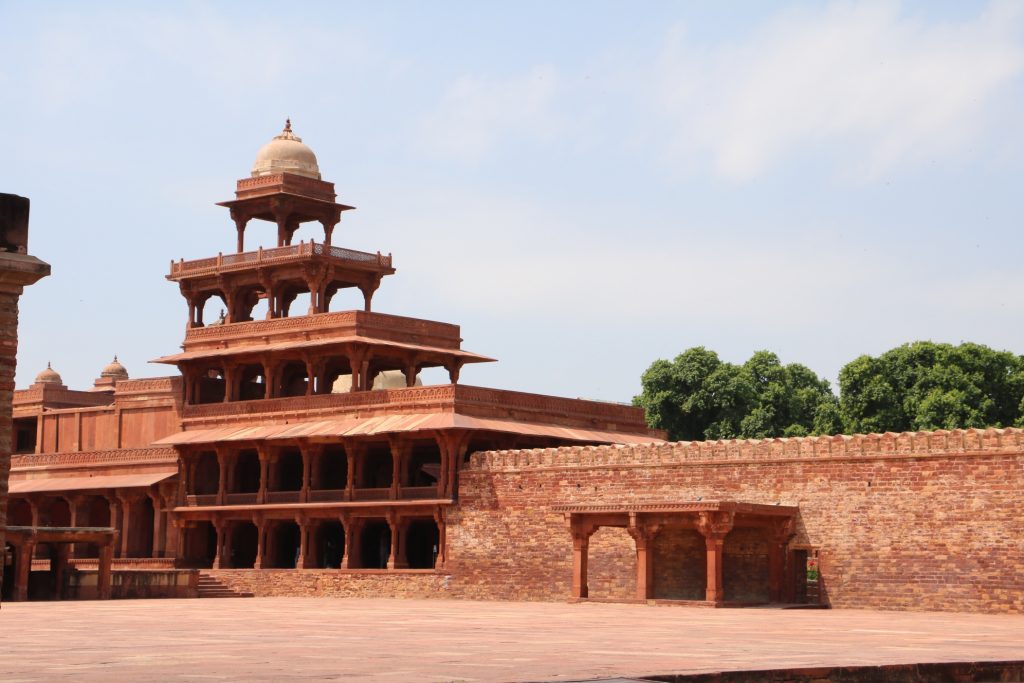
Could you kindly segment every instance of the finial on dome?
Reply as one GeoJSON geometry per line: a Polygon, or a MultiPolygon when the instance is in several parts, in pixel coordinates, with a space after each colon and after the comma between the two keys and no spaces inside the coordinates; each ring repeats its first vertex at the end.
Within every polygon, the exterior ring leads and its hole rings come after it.
{"type": "Polygon", "coordinates": [[[286,119],[286,124],[285,122],[284,132],[292,132],[290,117],[286,119]]]}

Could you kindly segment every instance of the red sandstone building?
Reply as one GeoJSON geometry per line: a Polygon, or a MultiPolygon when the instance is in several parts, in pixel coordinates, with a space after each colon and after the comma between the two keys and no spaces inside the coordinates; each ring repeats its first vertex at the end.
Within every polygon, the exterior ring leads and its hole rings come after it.
{"type": "Polygon", "coordinates": [[[287,128],[260,152],[251,177],[238,181],[235,199],[225,203],[236,228],[236,253],[172,263],[167,278],[178,285],[187,304],[187,328],[181,351],[156,360],[178,369],[176,376],[133,380],[115,358],[86,392],[67,389],[54,369],[45,369],[30,388],[14,392],[13,447],[4,596],[102,595],[97,569],[113,557],[113,596],[195,595],[197,572],[229,594],[418,596],[499,599],[664,601],[715,605],[778,602],[878,608],[1024,612],[1024,429],[991,429],[668,444],[646,428],[639,408],[461,385],[463,366],[491,360],[463,349],[458,326],[372,312],[372,295],[394,268],[391,256],[333,247],[332,238],[346,205],[337,203],[332,185],[320,179],[314,154],[287,128]],[[245,231],[252,219],[276,223],[277,245],[246,250],[245,231]],[[324,229],[324,241],[292,243],[299,224],[316,221],[324,229]],[[331,310],[342,290],[359,290],[364,310],[331,310]],[[422,387],[424,368],[442,368],[449,383],[422,387]]]}
{"type": "MultiPolygon", "coordinates": [[[[661,435],[646,428],[641,410],[629,406],[474,387],[459,383],[464,366],[493,360],[462,348],[461,330],[455,325],[373,312],[372,295],[395,269],[390,254],[360,252],[332,245],[334,231],[348,206],[337,202],[333,184],[321,179],[315,154],[291,130],[290,124],[258,153],[251,176],[238,181],[234,199],[225,202],[236,230],[236,252],[197,260],[172,262],[167,279],[178,285],[187,305],[187,326],[182,351],[156,360],[175,367],[181,376],[132,379],[115,357],[88,391],[68,389],[54,369],[47,367],[29,388],[14,392],[14,451],[10,490],[10,526],[114,528],[118,533],[116,569],[233,568],[443,569],[447,560],[446,523],[458,496],[459,471],[472,451],[566,445],[658,442],[661,435]],[[245,228],[254,219],[277,225],[277,244],[245,249],[245,228]],[[349,288],[360,291],[363,310],[331,311],[336,294],[349,288]],[[307,221],[322,225],[324,241],[293,243],[292,236],[307,221]],[[421,370],[443,367],[450,383],[422,387],[421,370]],[[211,300],[219,300],[221,316],[204,325],[204,315],[211,300]]],[[[31,587],[25,570],[6,589],[12,598],[70,592],[51,573],[31,587]]],[[[92,568],[98,547],[82,542],[75,545],[71,565],[85,571],[92,568]]],[[[43,544],[33,548],[38,569],[47,568],[52,549],[43,544]]]]}

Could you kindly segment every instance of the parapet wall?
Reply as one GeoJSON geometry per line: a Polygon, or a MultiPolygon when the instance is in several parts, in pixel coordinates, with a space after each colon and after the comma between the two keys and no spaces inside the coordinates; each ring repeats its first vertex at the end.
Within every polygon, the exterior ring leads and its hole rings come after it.
{"type": "MultiPolygon", "coordinates": [[[[1024,429],[994,429],[743,441],[686,442],[649,446],[606,446],[475,453],[461,475],[459,505],[449,513],[448,554],[453,596],[488,599],[564,600],[571,585],[572,543],[566,518],[557,505],[616,505],[649,502],[722,500],[798,506],[800,511],[791,547],[818,551],[825,600],[834,607],[1004,612],[1024,612],[1024,429]]],[[[620,529],[603,529],[591,544],[591,595],[606,589],[606,597],[629,597],[634,566],[632,540],[620,529]]],[[[764,542],[734,534],[726,539],[726,579],[729,583],[729,564],[754,567],[766,550],[764,542]]],[[[679,548],[693,544],[685,538],[672,539],[679,548]]]]}

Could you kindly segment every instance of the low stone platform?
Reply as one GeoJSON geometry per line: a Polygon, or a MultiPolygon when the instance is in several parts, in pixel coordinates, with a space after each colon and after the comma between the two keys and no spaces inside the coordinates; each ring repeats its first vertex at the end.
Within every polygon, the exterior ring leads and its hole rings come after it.
{"type": "Polygon", "coordinates": [[[1024,616],[936,613],[755,609],[712,610],[681,607],[610,604],[516,603],[425,600],[258,598],[246,600],[172,600],[88,602],[5,603],[0,613],[4,636],[0,641],[0,680],[7,681],[342,681],[569,681],[725,671],[935,662],[1024,660],[1024,616]]]}

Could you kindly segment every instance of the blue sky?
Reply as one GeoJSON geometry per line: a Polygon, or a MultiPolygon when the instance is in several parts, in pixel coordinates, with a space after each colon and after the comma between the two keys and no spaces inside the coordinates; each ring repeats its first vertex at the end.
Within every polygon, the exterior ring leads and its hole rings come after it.
{"type": "MultiPolygon", "coordinates": [[[[176,286],[163,279],[171,259],[202,257],[233,249],[234,229],[219,201],[231,198],[235,180],[248,175],[256,152],[290,117],[344,202],[355,206],[335,232],[335,244],[394,253],[398,273],[376,293],[374,310],[460,323],[466,348],[500,360],[465,370],[462,382],[628,402],[649,362],[703,344],[736,363],[765,348],[834,380],[845,361],[913,340],[974,341],[1024,354],[1024,274],[1021,269],[1024,165],[1024,3],[675,3],[186,3],[171,5],[0,2],[0,190],[32,198],[31,252],[53,264],[53,276],[28,289],[22,301],[18,386],[26,386],[49,360],[74,388],[86,388],[116,352],[134,377],[167,373],[146,361],[177,350],[188,314],[176,286]]],[[[248,244],[272,242],[273,228],[251,228],[248,244]]]]}

